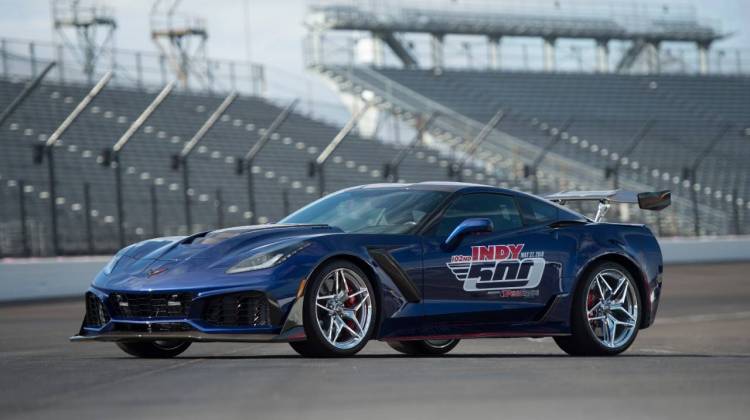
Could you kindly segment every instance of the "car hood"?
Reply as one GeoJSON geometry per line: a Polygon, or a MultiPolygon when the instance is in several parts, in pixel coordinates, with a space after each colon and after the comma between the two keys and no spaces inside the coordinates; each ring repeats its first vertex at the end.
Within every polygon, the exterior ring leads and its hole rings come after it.
{"type": "Polygon", "coordinates": [[[302,241],[316,236],[343,233],[340,229],[324,225],[300,225],[269,224],[271,225],[246,226],[203,232],[192,236],[159,238],[145,241],[130,246],[117,253],[115,266],[110,275],[100,275],[95,285],[105,283],[111,287],[124,281],[131,282],[136,278],[148,278],[168,271],[167,277],[173,277],[181,273],[202,270],[225,270],[245,258],[256,249],[269,244],[285,241],[302,241]]]}

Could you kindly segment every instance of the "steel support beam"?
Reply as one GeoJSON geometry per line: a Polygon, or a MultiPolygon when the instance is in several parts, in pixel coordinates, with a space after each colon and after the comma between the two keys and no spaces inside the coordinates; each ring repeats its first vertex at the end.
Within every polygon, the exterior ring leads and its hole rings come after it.
{"type": "Polygon", "coordinates": [[[489,65],[490,69],[495,70],[499,70],[501,67],[502,56],[501,47],[501,38],[496,36],[488,37],[488,47],[489,65]]]}
{"type": "Polygon", "coordinates": [[[609,49],[608,40],[597,40],[596,43],[597,69],[598,73],[609,73],[609,49]]]}
{"type": "Polygon", "coordinates": [[[56,203],[57,199],[55,169],[54,158],[54,148],[61,137],[93,100],[104,88],[111,79],[113,73],[110,71],[103,76],[74,109],[57,128],[47,140],[44,146],[47,161],[50,208],[51,225],[52,247],[53,253],[57,255],[60,251],[58,225],[56,203]]]}
{"type": "Polygon", "coordinates": [[[337,134],[316,159],[310,163],[310,175],[313,176],[317,175],[318,179],[318,188],[319,196],[322,197],[325,193],[325,181],[324,166],[327,160],[340,144],[353,129],[371,106],[371,101],[365,101],[364,105],[354,114],[353,114],[345,125],[337,134]]]}
{"type": "Polygon", "coordinates": [[[709,65],[710,67],[708,49],[709,51],[710,44],[706,43],[697,43],[698,53],[698,68],[699,74],[709,74],[709,65]]]}
{"type": "Polygon", "coordinates": [[[285,187],[285,188],[282,189],[282,196],[283,214],[286,216],[290,214],[290,206],[289,193],[289,189],[285,187]]]}
{"type": "Polygon", "coordinates": [[[173,90],[175,83],[174,80],[165,86],[155,98],[130,125],[129,127],[112,147],[111,165],[115,171],[116,208],[117,212],[118,237],[120,248],[124,247],[126,243],[125,226],[125,216],[123,194],[121,154],[124,148],[133,136],[163,102],[173,90]]]}
{"type": "Polygon", "coordinates": [[[430,42],[431,48],[431,53],[432,65],[433,71],[437,73],[442,72],[444,65],[444,34],[431,34],[430,42]]]}
{"type": "Polygon", "coordinates": [[[556,67],[556,48],[555,50],[556,38],[543,38],[543,66],[544,70],[550,72],[555,71],[556,67]]]}
{"type": "Polygon", "coordinates": [[[311,32],[311,60],[313,65],[322,65],[325,63],[324,58],[324,52],[323,48],[324,44],[324,31],[317,29],[311,32]]]}
{"type": "Polygon", "coordinates": [[[562,135],[574,122],[574,118],[569,117],[558,131],[550,137],[552,137],[550,141],[540,152],[531,164],[524,168],[526,173],[525,175],[533,177],[533,194],[539,194],[538,169],[539,167],[553,147],[558,143],[562,135]]]}
{"type": "Polygon", "coordinates": [[[209,117],[189,141],[185,145],[180,153],[173,158],[173,162],[178,164],[177,169],[182,169],[183,181],[184,209],[186,228],[188,236],[192,231],[192,204],[191,199],[192,191],[190,187],[190,178],[188,162],[188,158],[194,149],[215,124],[237,97],[237,93],[233,91],[229,94],[209,117]]]}
{"type": "Polygon", "coordinates": [[[398,181],[400,167],[405,158],[419,145],[423,143],[423,136],[429,125],[436,117],[436,113],[432,113],[425,118],[422,116],[419,117],[419,121],[417,125],[417,133],[408,145],[400,150],[392,160],[384,165],[383,175],[385,179],[389,179],[394,182],[398,181]]]}
{"type": "Polygon", "coordinates": [[[373,57],[373,64],[378,67],[384,66],[384,50],[383,45],[384,43],[382,38],[373,33],[371,37],[373,57]]]}
{"type": "Polygon", "coordinates": [[[90,185],[87,181],[84,185],[84,213],[85,211],[84,218],[86,239],[88,254],[93,255],[94,253],[94,244],[92,228],[91,211],[91,204],[90,185]]]}
{"type": "MultiPolygon", "coordinates": [[[[373,32],[373,42],[377,42],[378,38],[383,44],[384,42],[401,61],[405,69],[406,68],[417,68],[418,64],[416,59],[413,55],[396,36],[393,32],[373,32]]],[[[384,58],[382,48],[380,52],[376,51],[375,59],[374,61],[376,65],[384,65],[384,58]]]]}
{"type": "Polygon", "coordinates": [[[31,255],[31,251],[29,241],[27,225],[26,226],[27,215],[25,191],[25,180],[19,180],[18,183],[19,216],[21,232],[22,255],[25,257],[29,257],[31,255]]]}
{"type": "Polygon", "coordinates": [[[224,227],[224,203],[223,196],[221,188],[217,188],[215,194],[215,204],[217,216],[217,228],[220,229],[224,227]]]}
{"type": "Polygon", "coordinates": [[[620,161],[624,158],[628,158],[638,146],[646,137],[655,124],[655,120],[647,120],[639,129],[631,139],[626,149],[621,153],[619,161],[614,163],[614,165],[605,169],[605,178],[612,178],[613,182],[613,189],[619,189],[619,176],[621,164],[620,161]]]}
{"type": "Polygon", "coordinates": [[[647,42],[647,58],[648,70],[650,74],[659,74],[661,71],[660,42],[647,42]]]}
{"type": "Polygon", "coordinates": [[[499,109],[487,124],[485,124],[477,135],[468,146],[464,154],[460,160],[449,167],[449,176],[461,182],[463,169],[467,161],[472,158],[474,154],[481,144],[504,118],[507,115],[503,109],[499,109]]]}
{"type": "Polygon", "coordinates": [[[0,125],[1,127],[12,114],[30,95],[38,86],[43,79],[56,64],[57,63],[53,61],[46,66],[39,75],[38,75],[28,84],[25,87],[3,111],[0,115],[0,125]]]}
{"type": "Polygon", "coordinates": [[[254,182],[253,165],[255,159],[266,145],[273,135],[281,126],[291,114],[300,100],[294,99],[291,103],[286,106],[277,116],[259,139],[250,149],[242,159],[239,168],[245,167],[247,179],[248,209],[250,213],[250,218],[251,224],[255,224],[257,220],[254,182]]]}
{"type": "Polygon", "coordinates": [[[158,198],[156,189],[156,185],[152,184],[150,187],[150,193],[151,215],[151,229],[153,237],[157,237],[161,236],[158,226],[158,221],[159,217],[158,212],[158,198]]]}
{"type": "Polygon", "coordinates": [[[696,184],[698,176],[698,172],[701,165],[705,159],[712,151],[716,145],[724,138],[731,128],[732,124],[724,124],[717,133],[696,158],[691,166],[683,169],[683,178],[689,179],[691,182],[691,188],[690,188],[694,219],[694,232],[695,236],[700,236],[701,232],[701,225],[698,198],[698,191],[696,189],[696,184]]]}

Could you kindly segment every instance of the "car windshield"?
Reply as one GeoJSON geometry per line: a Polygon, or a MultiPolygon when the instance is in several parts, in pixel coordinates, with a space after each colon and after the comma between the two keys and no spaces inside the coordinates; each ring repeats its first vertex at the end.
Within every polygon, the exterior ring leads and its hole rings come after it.
{"type": "Polygon", "coordinates": [[[330,195],[314,202],[283,219],[278,223],[326,224],[338,228],[348,233],[377,233],[398,234],[407,233],[438,205],[448,194],[447,192],[418,190],[390,189],[378,189],[349,190],[330,195]]]}

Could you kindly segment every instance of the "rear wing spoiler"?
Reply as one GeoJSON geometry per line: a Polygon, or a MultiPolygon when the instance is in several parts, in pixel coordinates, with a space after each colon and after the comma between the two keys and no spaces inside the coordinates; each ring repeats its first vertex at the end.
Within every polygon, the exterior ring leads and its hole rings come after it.
{"type": "Polygon", "coordinates": [[[631,191],[616,189],[618,190],[592,191],[565,191],[546,196],[546,199],[563,205],[567,202],[574,201],[596,201],[600,203],[594,221],[597,222],[601,221],[612,203],[638,204],[639,208],[646,210],[660,211],[671,205],[671,192],[667,190],[655,192],[645,192],[639,193],[631,191]]]}

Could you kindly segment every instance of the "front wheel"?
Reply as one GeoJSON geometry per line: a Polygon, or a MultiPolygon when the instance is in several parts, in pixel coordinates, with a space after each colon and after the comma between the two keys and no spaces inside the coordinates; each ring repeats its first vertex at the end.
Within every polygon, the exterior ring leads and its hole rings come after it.
{"type": "Polygon", "coordinates": [[[299,342],[291,342],[290,346],[301,355],[312,357],[337,357],[354,355],[364,347],[369,339],[375,326],[376,308],[373,286],[364,272],[355,265],[347,261],[334,261],[321,268],[311,281],[305,294],[303,315],[306,340],[299,342]]]}
{"type": "Polygon", "coordinates": [[[130,355],[142,358],[172,358],[184,352],[191,344],[191,342],[183,341],[147,341],[143,342],[126,342],[116,343],[118,347],[126,353],[130,355]]]}
{"type": "Polygon", "coordinates": [[[628,271],[619,264],[608,262],[595,266],[577,289],[573,302],[571,325],[572,335],[554,338],[559,347],[570,355],[581,356],[612,356],[625,351],[635,340],[641,322],[640,305],[640,296],[636,283],[628,271]]]}
{"type": "Polygon", "coordinates": [[[447,339],[445,340],[425,340],[403,341],[391,341],[387,342],[388,345],[399,352],[410,355],[417,356],[433,356],[442,355],[447,353],[457,346],[460,340],[456,339],[447,339]]]}

